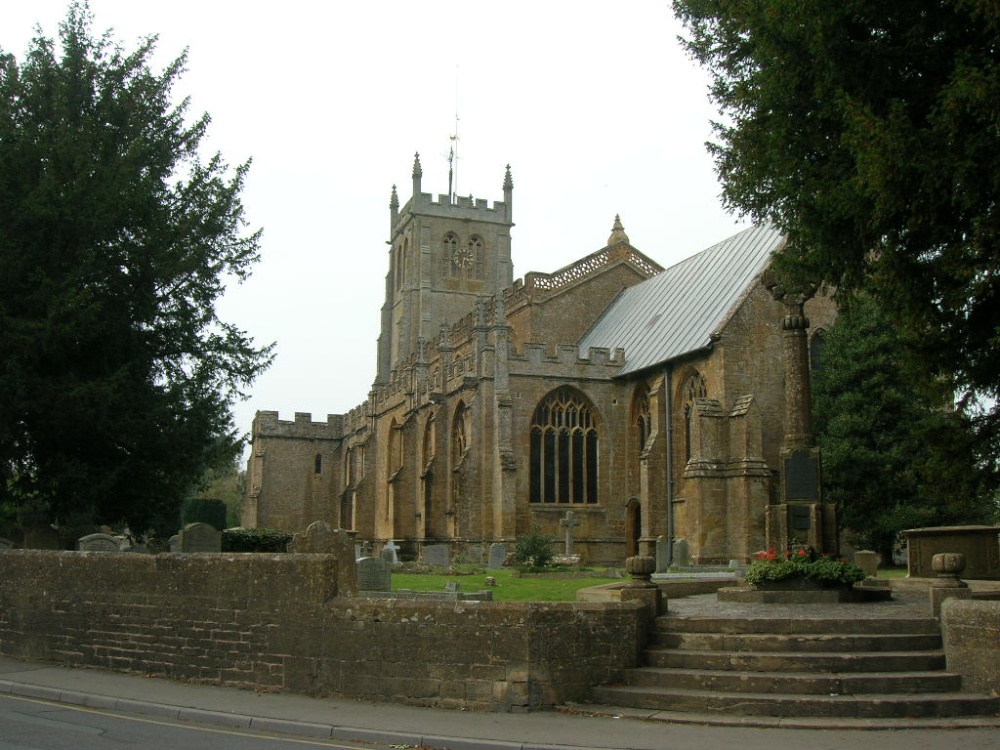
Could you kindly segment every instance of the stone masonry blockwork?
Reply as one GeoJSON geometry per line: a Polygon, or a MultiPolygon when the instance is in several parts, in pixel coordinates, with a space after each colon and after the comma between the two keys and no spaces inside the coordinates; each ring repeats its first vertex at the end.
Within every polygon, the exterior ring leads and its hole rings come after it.
{"type": "Polygon", "coordinates": [[[611,681],[638,662],[650,622],[640,604],[445,602],[360,599],[338,592],[338,581],[350,578],[334,555],[170,554],[156,555],[9,550],[0,552],[0,653],[17,658],[162,676],[206,684],[359,699],[504,711],[534,709],[588,697],[590,685],[611,681]]]}

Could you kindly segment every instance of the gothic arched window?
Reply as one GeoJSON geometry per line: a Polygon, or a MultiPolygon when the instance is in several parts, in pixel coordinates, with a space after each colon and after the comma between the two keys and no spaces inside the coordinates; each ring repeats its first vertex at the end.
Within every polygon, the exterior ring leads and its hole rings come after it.
{"type": "Polygon", "coordinates": [[[632,417],[633,430],[636,443],[636,455],[641,454],[644,449],[651,430],[651,419],[648,393],[645,386],[640,385],[636,390],[633,400],[632,417]]]}
{"type": "Polygon", "coordinates": [[[567,503],[596,504],[598,500],[598,461],[599,427],[597,415],[585,397],[573,388],[564,386],[554,391],[542,400],[535,409],[530,430],[530,503],[567,503]]]}
{"type": "Polygon", "coordinates": [[[452,467],[457,466],[461,461],[469,447],[468,414],[468,410],[464,402],[460,402],[456,410],[452,426],[452,467]]]}
{"type": "Polygon", "coordinates": [[[689,461],[692,456],[692,424],[694,417],[695,399],[707,398],[707,387],[704,377],[696,371],[686,381],[682,391],[683,405],[685,448],[685,461],[689,461]]]}
{"type": "Polygon", "coordinates": [[[472,279],[481,279],[483,276],[483,244],[481,238],[473,236],[468,243],[466,255],[469,265],[466,270],[467,278],[472,279]]]}
{"type": "Polygon", "coordinates": [[[444,237],[442,251],[442,276],[452,276],[456,275],[455,258],[459,256],[459,241],[457,235],[452,232],[448,232],[444,237]]]}

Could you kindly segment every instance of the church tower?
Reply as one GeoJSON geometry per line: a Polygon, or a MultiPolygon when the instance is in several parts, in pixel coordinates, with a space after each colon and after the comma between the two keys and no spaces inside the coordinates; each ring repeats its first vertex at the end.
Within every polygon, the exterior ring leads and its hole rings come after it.
{"type": "Polygon", "coordinates": [[[389,383],[392,372],[416,351],[420,340],[430,341],[440,335],[442,324],[453,324],[474,310],[477,298],[492,296],[512,285],[513,269],[511,260],[512,194],[513,186],[509,165],[506,170],[503,185],[504,200],[489,206],[487,200],[439,194],[435,202],[430,194],[421,192],[422,171],[418,153],[412,168],[412,198],[401,209],[395,185],[392,190],[390,209],[389,269],[386,278],[378,351],[377,385],[389,383]]]}

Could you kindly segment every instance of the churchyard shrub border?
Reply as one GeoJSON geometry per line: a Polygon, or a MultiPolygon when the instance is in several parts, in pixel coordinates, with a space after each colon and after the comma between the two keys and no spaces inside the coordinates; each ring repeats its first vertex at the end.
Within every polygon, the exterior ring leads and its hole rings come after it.
{"type": "Polygon", "coordinates": [[[524,566],[530,571],[545,569],[550,566],[554,556],[551,546],[555,539],[554,535],[543,533],[535,526],[527,533],[520,535],[516,541],[513,559],[520,566],[524,566]]]}
{"type": "Polygon", "coordinates": [[[843,559],[838,559],[821,554],[812,548],[798,548],[787,551],[784,555],[777,555],[773,548],[757,554],[755,559],[748,567],[743,580],[751,588],[756,589],[765,588],[767,584],[800,579],[809,580],[821,586],[851,585],[865,579],[866,574],[860,567],[843,559]]]}
{"type": "Polygon", "coordinates": [[[285,531],[270,529],[227,529],[221,533],[221,552],[240,552],[283,553],[287,551],[287,546],[293,535],[285,531]]]}

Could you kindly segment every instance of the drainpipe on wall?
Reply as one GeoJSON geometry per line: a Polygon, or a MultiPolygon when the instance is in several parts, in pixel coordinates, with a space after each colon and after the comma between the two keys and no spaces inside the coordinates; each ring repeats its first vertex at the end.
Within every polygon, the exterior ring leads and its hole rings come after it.
{"type": "Polygon", "coordinates": [[[667,567],[672,566],[673,558],[674,532],[674,510],[673,443],[672,406],[672,366],[667,365],[665,369],[664,378],[665,400],[666,460],[666,495],[667,507],[666,530],[666,557],[667,567]]]}

